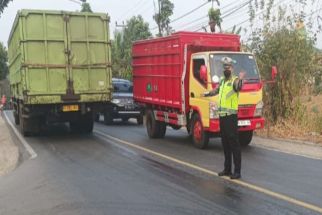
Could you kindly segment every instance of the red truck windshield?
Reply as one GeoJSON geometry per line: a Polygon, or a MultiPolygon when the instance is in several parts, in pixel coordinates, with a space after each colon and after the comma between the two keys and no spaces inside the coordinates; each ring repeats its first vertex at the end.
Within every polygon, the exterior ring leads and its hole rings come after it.
{"type": "Polygon", "coordinates": [[[238,76],[240,72],[245,72],[245,77],[244,79],[249,83],[256,83],[260,82],[260,78],[258,69],[255,61],[253,55],[249,54],[235,54],[227,53],[223,54],[219,53],[221,54],[212,54],[210,55],[210,59],[211,75],[213,82],[218,82],[221,76],[222,78],[223,74],[223,66],[222,61],[221,63],[222,58],[227,57],[231,58],[233,61],[233,74],[237,76],[238,76]]]}

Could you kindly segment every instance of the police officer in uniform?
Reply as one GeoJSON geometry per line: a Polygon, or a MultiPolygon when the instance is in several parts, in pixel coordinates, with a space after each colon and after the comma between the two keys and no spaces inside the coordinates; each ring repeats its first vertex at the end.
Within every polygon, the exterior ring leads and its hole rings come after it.
{"type": "Polygon", "coordinates": [[[243,72],[239,74],[239,78],[233,75],[233,61],[230,57],[225,57],[220,61],[222,61],[224,70],[224,77],[222,77],[220,82],[219,87],[210,92],[203,94],[206,96],[214,96],[219,94],[219,99],[218,104],[219,112],[220,126],[221,138],[224,151],[225,162],[224,163],[224,170],[217,174],[220,176],[230,176],[231,179],[237,179],[241,178],[241,149],[238,137],[238,119],[237,115],[238,111],[238,103],[239,91],[241,90],[245,73],[243,72]],[[232,174],[232,158],[234,163],[234,171],[232,174]]]}

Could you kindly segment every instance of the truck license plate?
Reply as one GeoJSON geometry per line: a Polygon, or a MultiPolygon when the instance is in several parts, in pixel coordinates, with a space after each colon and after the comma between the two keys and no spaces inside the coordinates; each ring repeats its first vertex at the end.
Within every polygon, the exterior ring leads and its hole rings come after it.
{"type": "Polygon", "coordinates": [[[134,106],[132,105],[126,105],[125,108],[125,110],[134,110],[134,106]]]}
{"type": "Polygon", "coordinates": [[[79,111],[79,106],[77,105],[64,105],[63,108],[63,112],[70,112],[79,111]]]}
{"type": "Polygon", "coordinates": [[[250,126],[251,124],[250,120],[239,120],[238,122],[238,126],[250,126]]]}

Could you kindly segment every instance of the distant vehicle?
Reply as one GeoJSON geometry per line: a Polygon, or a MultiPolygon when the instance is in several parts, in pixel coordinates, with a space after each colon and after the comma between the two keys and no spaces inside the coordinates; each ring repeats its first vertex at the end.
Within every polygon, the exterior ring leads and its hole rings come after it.
{"type": "Polygon", "coordinates": [[[134,93],[134,100],[144,108],[148,137],[153,138],[164,138],[167,125],[175,129],[179,129],[184,126],[192,137],[194,145],[199,148],[205,148],[208,144],[210,137],[220,136],[218,100],[218,95],[214,97],[201,97],[203,93],[218,87],[223,70],[221,61],[222,57],[229,57],[235,60],[234,71],[237,76],[241,71],[246,72],[244,84],[239,97],[238,124],[241,145],[247,145],[252,141],[253,131],[264,127],[264,119],[262,115],[263,104],[262,99],[263,84],[253,54],[241,52],[240,36],[231,34],[218,34],[187,32],[178,32],[167,37],[138,41],[133,44],[132,54],[134,93]]]}
{"type": "Polygon", "coordinates": [[[15,123],[20,125],[21,134],[26,135],[38,133],[45,123],[58,122],[69,122],[72,131],[86,133],[92,132],[95,112],[100,110],[110,103],[112,96],[112,78],[110,58],[109,19],[108,14],[98,13],[88,13],[57,11],[29,10],[20,10],[17,15],[8,42],[8,47],[10,78],[10,83],[14,112],[15,123]]]}
{"type": "MultiPolygon", "coordinates": [[[[133,83],[129,80],[113,78],[112,82],[114,90],[111,103],[113,105],[108,106],[102,114],[104,115],[104,123],[108,125],[112,124],[115,119],[120,119],[124,122],[127,122],[131,118],[135,118],[139,125],[143,124],[143,115],[139,106],[134,103],[133,96],[133,83]]],[[[100,113],[96,117],[96,121],[99,121],[100,113]]]]}

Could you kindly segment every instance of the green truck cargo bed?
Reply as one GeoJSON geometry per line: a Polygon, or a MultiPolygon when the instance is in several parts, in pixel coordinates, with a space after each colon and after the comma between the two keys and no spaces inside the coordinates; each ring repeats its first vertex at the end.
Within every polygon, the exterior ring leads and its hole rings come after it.
{"type": "Polygon", "coordinates": [[[78,102],[82,103],[95,102],[107,102],[111,100],[111,92],[112,88],[111,79],[111,75],[109,25],[109,18],[107,14],[58,11],[20,10],[17,15],[8,42],[8,46],[11,90],[14,98],[21,101],[25,104],[52,104],[78,102]]]}

